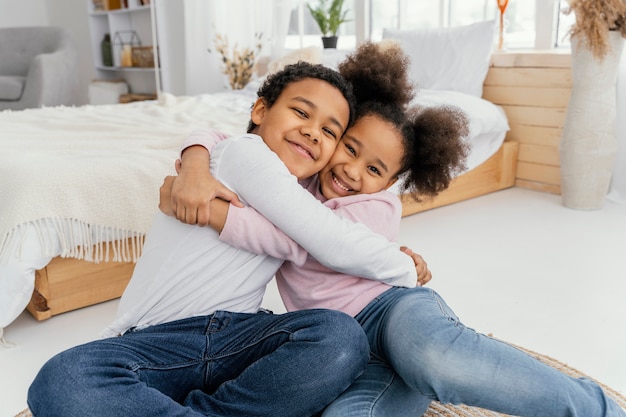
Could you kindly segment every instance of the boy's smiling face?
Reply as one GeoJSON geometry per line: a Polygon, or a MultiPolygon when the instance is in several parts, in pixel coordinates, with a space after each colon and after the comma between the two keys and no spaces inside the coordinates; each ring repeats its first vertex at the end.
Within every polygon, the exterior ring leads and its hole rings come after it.
{"type": "Polygon", "coordinates": [[[312,77],[288,84],[272,106],[268,107],[262,98],[257,99],[251,113],[251,120],[259,126],[253,132],[261,136],[270,149],[276,153],[292,174],[301,179],[307,178],[319,172],[329,161],[349,121],[349,104],[338,89],[324,81],[312,77]]]}
{"type": "Polygon", "coordinates": [[[397,179],[397,175],[401,168],[404,149],[401,135],[394,126],[378,117],[373,115],[362,117],[348,130],[340,142],[330,161],[322,170],[319,175],[321,192],[327,199],[358,194],[370,194],[389,188],[397,179]]]}

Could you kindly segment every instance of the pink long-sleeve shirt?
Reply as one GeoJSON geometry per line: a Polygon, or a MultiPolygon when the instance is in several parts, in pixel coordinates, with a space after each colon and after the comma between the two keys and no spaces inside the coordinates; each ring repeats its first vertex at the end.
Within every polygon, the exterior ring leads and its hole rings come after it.
{"type": "MultiPolygon", "coordinates": [[[[290,238],[252,208],[239,208],[231,205],[220,239],[242,249],[258,253],[262,250],[273,256],[289,253],[290,257],[279,269],[276,275],[277,285],[282,299],[288,311],[315,308],[325,308],[339,310],[353,316],[357,314],[374,298],[390,288],[389,284],[380,281],[362,278],[353,275],[339,273],[324,266],[299,246],[294,247],[290,238]],[[258,246],[261,241],[267,242],[263,247],[258,246]],[[299,260],[304,256],[304,264],[299,260]]],[[[319,184],[316,178],[306,188],[326,206],[333,210],[336,215],[365,224],[374,232],[384,236],[391,241],[397,240],[401,216],[401,205],[397,195],[384,191],[373,194],[364,194],[327,200],[319,193],[319,184]]]]}

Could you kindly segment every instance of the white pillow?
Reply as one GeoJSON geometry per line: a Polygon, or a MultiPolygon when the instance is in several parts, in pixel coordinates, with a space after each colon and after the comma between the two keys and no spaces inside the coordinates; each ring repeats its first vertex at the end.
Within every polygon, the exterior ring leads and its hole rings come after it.
{"type": "Polygon", "coordinates": [[[483,84],[489,67],[489,61],[493,46],[496,26],[494,19],[465,26],[437,29],[415,30],[397,30],[383,29],[383,39],[396,39],[410,58],[411,62],[410,73],[411,79],[418,89],[452,90],[466,93],[474,96],[481,97],[483,84]]]}
{"type": "Polygon", "coordinates": [[[271,61],[268,65],[267,74],[272,74],[281,70],[287,65],[294,64],[300,61],[311,62],[309,63],[318,64],[323,60],[321,59],[322,49],[319,47],[312,46],[291,51],[280,57],[271,61]]]}
{"type": "Polygon", "coordinates": [[[426,107],[435,107],[444,105],[448,105],[457,107],[463,111],[469,120],[469,126],[470,136],[473,136],[488,132],[497,131],[507,131],[509,127],[507,118],[502,108],[487,100],[456,91],[449,91],[422,89],[417,91],[416,96],[411,102],[410,106],[416,105],[426,107]]]}
{"type": "Polygon", "coordinates": [[[423,89],[418,91],[416,96],[409,104],[424,107],[436,107],[444,105],[457,107],[465,114],[469,122],[469,134],[467,139],[471,147],[471,151],[466,163],[469,171],[486,160],[498,150],[509,128],[508,120],[502,108],[484,99],[455,91],[429,90],[423,89]]]}

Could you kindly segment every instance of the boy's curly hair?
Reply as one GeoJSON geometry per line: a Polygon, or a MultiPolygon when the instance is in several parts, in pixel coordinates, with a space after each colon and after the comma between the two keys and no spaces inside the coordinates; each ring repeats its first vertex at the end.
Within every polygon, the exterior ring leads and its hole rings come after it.
{"type": "MultiPolygon", "coordinates": [[[[282,70],[272,74],[267,77],[257,92],[257,97],[262,98],[268,107],[272,107],[287,86],[292,83],[302,81],[306,79],[317,79],[326,82],[339,90],[346,100],[349,106],[350,116],[348,126],[353,125],[355,114],[355,99],[352,84],[345,79],[340,73],[333,69],[322,65],[299,61],[298,63],[287,65],[282,70]]],[[[247,132],[250,133],[258,126],[250,120],[248,126],[247,132]]]]}

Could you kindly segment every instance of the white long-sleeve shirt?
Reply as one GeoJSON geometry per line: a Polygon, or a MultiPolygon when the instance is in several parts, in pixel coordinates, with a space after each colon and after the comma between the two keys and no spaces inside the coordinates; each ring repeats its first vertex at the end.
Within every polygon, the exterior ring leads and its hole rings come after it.
{"type": "MultiPolygon", "coordinates": [[[[267,283],[272,279],[282,261],[274,257],[254,254],[220,241],[216,232],[208,228],[185,224],[159,213],[155,218],[153,225],[146,238],[142,256],[137,263],[131,280],[121,299],[116,320],[104,331],[104,337],[120,334],[132,327],[144,328],[148,326],[199,315],[207,315],[217,310],[244,312],[258,312],[267,283]]],[[[249,134],[223,141],[213,148],[211,154],[211,171],[213,176],[237,194],[244,203],[251,205],[326,266],[334,270],[363,277],[381,280],[396,285],[413,286],[417,278],[412,260],[399,250],[399,246],[372,232],[365,226],[337,217],[301,186],[280,160],[257,135],[249,134]]]]}
{"type": "MultiPolygon", "coordinates": [[[[316,308],[322,308],[339,310],[353,316],[357,314],[376,297],[391,287],[388,283],[347,274],[339,273],[323,266],[314,258],[306,253],[305,249],[297,245],[282,232],[251,207],[242,208],[231,206],[221,234],[220,239],[242,249],[277,256],[289,256],[276,273],[276,282],[282,299],[288,311],[316,308]],[[307,255],[304,264],[301,260],[303,255],[307,255]]],[[[335,198],[328,200],[319,192],[319,182],[315,179],[306,188],[337,215],[367,225],[373,232],[381,234],[391,241],[396,241],[398,237],[402,207],[397,195],[386,191],[335,198]]]]}

